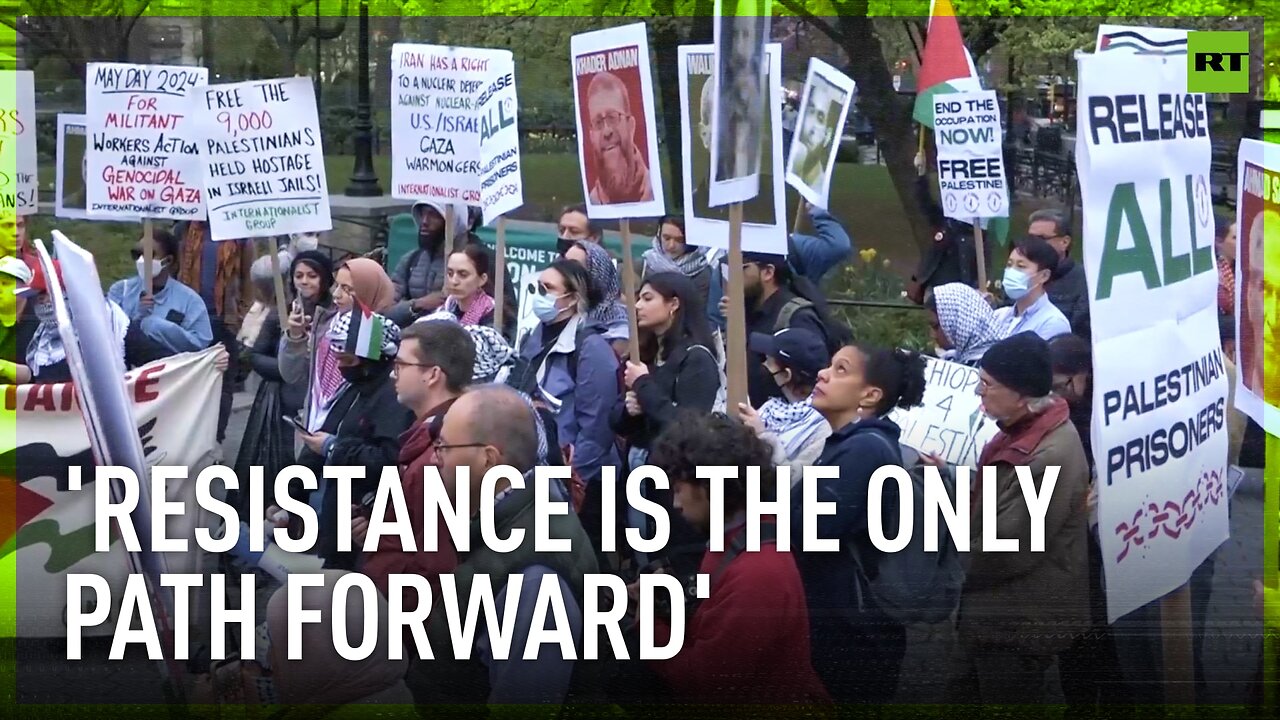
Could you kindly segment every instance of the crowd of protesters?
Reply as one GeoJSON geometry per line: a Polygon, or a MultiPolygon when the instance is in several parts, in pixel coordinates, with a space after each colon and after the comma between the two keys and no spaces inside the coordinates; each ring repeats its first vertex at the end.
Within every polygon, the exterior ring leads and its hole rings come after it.
{"type": "MultiPolygon", "coordinates": [[[[873,582],[888,557],[872,544],[867,524],[868,482],[878,467],[907,462],[892,411],[920,406],[926,389],[925,357],[913,351],[860,344],[830,312],[819,285],[852,252],[852,240],[832,214],[806,207],[814,234],[792,234],[787,255],[743,254],[749,404],[726,407],[725,286],[730,275],[725,253],[697,246],[679,215],[664,216],[644,257],[635,298],[624,298],[619,270],[583,206],[567,208],[558,220],[558,258],[539,274],[530,304],[536,325],[518,328],[514,288],[495,306],[493,253],[473,233],[474,209],[419,202],[413,209],[420,245],[390,270],[364,256],[335,262],[313,236],[295,236],[277,247],[288,291],[288,317],[278,317],[274,265],[248,242],[213,243],[203,222],[154,232],[147,272],[143,240],[132,250],[138,273],[112,285],[106,297],[125,366],[221,344],[228,349],[227,399],[240,367],[260,378],[236,467],[265,466],[269,476],[290,464],[364,466],[352,507],[341,507],[327,482],[296,499],[317,509],[326,586],[304,593],[303,608],[327,610],[301,662],[285,658],[288,624],[283,592],[271,599],[259,654],[230,671],[269,677],[283,703],[542,703],[610,699],[783,704],[821,708],[832,703],[887,702],[895,698],[910,624],[879,600],[873,582]],[[392,573],[420,574],[438,592],[441,575],[524,577],[516,599],[495,587],[497,608],[515,609],[513,648],[534,632],[538,587],[558,583],[568,601],[565,619],[581,637],[584,575],[615,572],[632,588],[643,573],[667,572],[688,583],[699,571],[711,577],[710,594],[687,619],[683,650],[669,661],[586,662],[545,644],[537,656],[494,660],[483,624],[470,659],[455,658],[443,616],[427,624],[434,658],[390,661],[384,622],[373,658],[353,663],[332,653],[328,640],[333,583],[347,572],[368,574],[385,596],[392,573]],[[765,489],[779,468],[790,468],[794,504],[802,503],[801,468],[820,464],[840,471],[817,485],[816,499],[835,503],[817,535],[839,541],[841,553],[780,552],[771,525],[760,552],[743,553],[747,487],[741,478],[725,484],[725,552],[709,552],[711,489],[694,471],[705,464],[762,468],[765,489]],[[372,552],[339,552],[336,528],[348,523],[358,544],[369,530],[370,501],[384,467],[398,467],[405,496],[419,498],[434,466],[448,493],[465,467],[470,509],[493,503],[498,538],[523,528],[526,540],[505,554],[482,546],[458,553],[444,529],[427,527],[419,504],[411,501],[405,518],[415,537],[437,536],[438,550],[409,552],[387,537],[372,552]],[[672,515],[671,543],[658,553],[604,552],[600,535],[607,519],[650,535],[652,518],[603,501],[602,482],[648,463],[666,471],[671,487],[643,489],[672,515]],[[535,467],[570,464],[573,479],[550,490],[577,512],[551,518],[551,536],[573,539],[571,552],[549,553],[533,547],[534,485],[481,488],[486,470],[508,464],[530,479],[535,467]],[[373,322],[383,329],[371,345],[356,342],[356,326],[373,322]],[[626,302],[634,302],[638,337],[629,330],[626,302]]],[[[998,535],[1029,545],[1028,513],[1014,467],[1062,468],[1048,503],[1043,552],[970,553],[952,618],[958,641],[947,684],[950,700],[1006,704],[1046,702],[1052,667],[1071,706],[1151,699],[1151,680],[1162,666],[1159,638],[1140,631],[1159,601],[1110,627],[1105,621],[1090,442],[1092,368],[1087,289],[1065,213],[1044,209],[1028,218],[1029,234],[1012,244],[998,290],[974,287],[971,231],[937,213],[937,242],[912,280],[908,295],[924,307],[938,357],[979,369],[982,406],[1000,430],[981,452],[979,466],[995,468],[998,535]]],[[[22,218],[17,219],[15,249],[0,269],[18,288],[17,355],[3,366],[6,382],[59,382],[71,379],[43,271],[27,249],[22,218]]],[[[1198,658],[1212,557],[1192,577],[1198,658]]],[[[279,527],[294,523],[275,498],[240,498],[241,513],[260,506],[279,527]]],[[[1234,234],[1224,225],[1217,248],[1225,292],[1230,292],[1234,234]]],[[[641,607],[631,626],[652,620],[661,642],[677,629],[655,607],[641,607]]],[[[1248,443],[1243,417],[1231,413],[1232,463],[1248,443]]],[[[253,557],[227,556],[230,568],[253,573],[253,557]]],[[[974,503],[973,539],[981,546],[981,503],[974,503]]],[[[1222,295],[1225,343],[1232,298],[1222,295]]],[[[225,430],[230,400],[223,400],[218,436],[225,430]]]]}

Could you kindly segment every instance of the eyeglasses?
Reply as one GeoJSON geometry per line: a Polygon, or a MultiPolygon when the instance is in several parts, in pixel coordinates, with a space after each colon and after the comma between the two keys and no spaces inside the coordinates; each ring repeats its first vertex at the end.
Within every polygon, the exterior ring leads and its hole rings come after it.
{"type": "Polygon", "coordinates": [[[482,448],[488,445],[484,443],[463,443],[453,444],[443,443],[438,439],[431,444],[437,455],[442,455],[446,450],[473,448],[482,448]]]}
{"type": "Polygon", "coordinates": [[[405,361],[397,358],[392,361],[393,368],[398,370],[399,368],[408,366],[428,368],[437,367],[434,364],[413,362],[405,361]]]}
{"type": "Polygon", "coordinates": [[[615,129],[626,119],[631,116],[617,111],[608,111],[592,118],[590,123],[593,130],[600,131],[607,129],[615,129]]]}

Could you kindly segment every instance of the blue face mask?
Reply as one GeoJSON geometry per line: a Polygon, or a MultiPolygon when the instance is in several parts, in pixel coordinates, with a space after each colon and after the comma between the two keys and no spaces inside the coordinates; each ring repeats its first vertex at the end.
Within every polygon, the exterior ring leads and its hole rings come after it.
{"type": "Polygon", "coordinates": [[[1019,300],[1026,296],[1030,290],[1030,277],[1027,273],[1012,267],[1005,267],[1002,280],[1002,287],[1006,296],[1015,301],[1019,300]]]}
{"type": "Polygon", "coordinates": [[[561,311],[556,304],[559,298],[556,296],[548,294],[535,294],[532,299],[532,311],[541,323],[547,324],[552,323],[559,315],[561,311]]]}

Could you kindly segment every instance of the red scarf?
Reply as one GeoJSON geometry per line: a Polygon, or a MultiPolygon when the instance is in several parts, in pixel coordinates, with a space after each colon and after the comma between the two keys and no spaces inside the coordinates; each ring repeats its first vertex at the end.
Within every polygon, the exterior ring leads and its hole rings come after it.
{"type": "MultiPolygon", "coordinates": [[[[480,325],[487,314],[491,312],[495,306],[493,299],[481,288],[473,299],[469,308],[462,313],[458,320],[459,324],[466,326],[480,325]]],[[[457,315],[457,310],[460,306],[458,300],[451,296],[446,302],[448,311],[457,315]]]]}
{"type": "Polygon", "coordinates": [[[979,473],[972,492],[971,513],[980,512],[983,469],[1001,463],[1017,466],[1026,465],[1028,460],[1047,434],[1069,420],[1069,406],[1063,398],[1055,397],[1052,405],[1042,413],[1025,418],[1000,431],[984,448],[979,459],[979,473]]]}

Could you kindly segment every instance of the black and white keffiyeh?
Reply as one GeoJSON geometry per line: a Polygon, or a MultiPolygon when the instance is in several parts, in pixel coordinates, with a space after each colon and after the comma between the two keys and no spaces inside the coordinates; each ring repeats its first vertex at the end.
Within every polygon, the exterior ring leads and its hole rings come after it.
{"type": "Polygon", "coordinates": [[[475,360],[472,383],[493,382],[500,370],[510,364],[515,355],[514,351],[501,334],[491,326],[483,325],[470,325],[463,328],[470,334],[475,346],[475,360]]]}
{"type": "Polygon", "coordinates": [[[971,364],[980,360],[988,349],[1007,335],[1007,329],[996,322],[994,310],[976,289],[962,283],[949,283],[934,287],[932,291],[934,296],[941,328],[953,345],[952,357],[947,358],[965,364],[971,364]]]}
{"type": "Polygon", "coordinates": [[[812,406],[812,398],[807,398],[800,402],[792,403],[782,398],[775,397],[766,401],[758,411],[767,431],[776,434],[784,450],[789,458],[795,458],[828,421],[812,406]]]}
{"type": "Polygon", "coordinates": [[[660,239],[656,238],[652,241],[652,248],[642,255],[646,275],[667,272],[674,272],[682,274],[688,277],[693,277],[708,267],[707,254],[707,249],[702,247],[694,248],[677,259],[673,260],[664,252],[660,239]]]}

